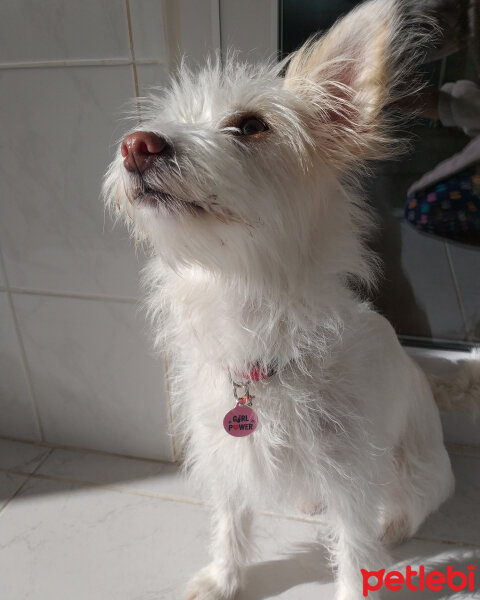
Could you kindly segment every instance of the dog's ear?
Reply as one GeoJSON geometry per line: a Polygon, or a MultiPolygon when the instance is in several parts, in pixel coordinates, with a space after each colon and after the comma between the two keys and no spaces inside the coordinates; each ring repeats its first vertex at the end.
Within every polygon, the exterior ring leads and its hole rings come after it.
{"type": "Polygon", "coordinates": [[[330,157],[344,163],[348,158],[355,160],[384,157],[385,141],[389,138],[383,109],[406,92],[405,75],[411,72],[414,54],[410,45],[419,43],[422,38],[417,29],[406,24],[401,12],[399,0],[370,0],[357,8],[336,23],[325,35],[311,39],[292,56],[286,71],[284,85],[306,100],[310,119],[309,126],[320,131],[323,140],[326,136],[331,137],[339,152],[330,152],[330,157]]]}

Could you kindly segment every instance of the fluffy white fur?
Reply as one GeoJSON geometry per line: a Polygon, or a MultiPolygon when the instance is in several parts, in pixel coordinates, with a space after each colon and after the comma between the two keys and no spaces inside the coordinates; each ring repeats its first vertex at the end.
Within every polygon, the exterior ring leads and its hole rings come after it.
{"type": "Polygon", "coordinates": [[[402,86],[421,34],[402,20],[396,1],[371,0],[339,22],[326,36],[309,41],[287,64],[252,67],[229,58],[224,65],[212,63],[196,76],[183,67],[167,89],[143,102],[141,129],[166,137],[174,152],[158,158],[142,177],[124,170],[120,151],[105,178],[106,203],[125,216],[135,238],[150,243],[154,255],[147,269],[148,303],[160,348],[167,344],[175,373],[177,432],[183,435],[185,461],[193,476],[202,484],[214,508],[213,560],[190,584],[186,597],[191,600],[227,600],[233,598],[242,583],[242,570],[251,552],[249,527],[252,509],[263,503],[322,505],[331,532],[328,541],[338,576],[338,600],[362,599],[360,569],[377,570],[389,562],[386,545],[413,534],[428,514],[436,509],[453,491],[453,479],[436,406],[427,379],[402,350],[390,325],[352,292],[352,277],[371,284],[374,262],[362,245],[370,224],[367,208],[355,186],[355,177],[367,159],[392,155],[398,150],[384,107],[407,90],[402,86]],[[260,425],[252,436],[238,439],[228,436],[221,425],[225,413],[234,407],[231,373],[241,372],[256,362],[279,365],[277,375],[251,386],[260,425]],[[238,121],[252,114],[268,124],[268,130],[252,137],[239,135],[238,121]],[[145,185],[180,199],[153,206],[140,198],[145,185]]]}

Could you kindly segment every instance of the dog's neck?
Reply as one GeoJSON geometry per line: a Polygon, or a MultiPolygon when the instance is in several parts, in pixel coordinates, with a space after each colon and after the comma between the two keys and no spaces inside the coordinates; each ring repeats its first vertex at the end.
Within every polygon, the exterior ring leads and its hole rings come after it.
{"type": "Polygon", "coordinates": [[[159,286],[153,292],[152,304],[161,296],[167,309],[163,324],[168,342],[184,353],[186,349],[204,362],[221,365],[234,370],[245,370],[258,361],[268,365],[274,363],[281,365],[297,359],[310,343],[318,352],[321,339],[326,347],[331,339],[337,341],[346,316],[358,303],[347,289],[335,280],[316,282],[311,278],[309,289],[297,288],[290,293],[267,290],[250,297],[246,293],[244,286],[198,267],[189,267],[176,272],[169,269],[163,272],[159,286]]]}

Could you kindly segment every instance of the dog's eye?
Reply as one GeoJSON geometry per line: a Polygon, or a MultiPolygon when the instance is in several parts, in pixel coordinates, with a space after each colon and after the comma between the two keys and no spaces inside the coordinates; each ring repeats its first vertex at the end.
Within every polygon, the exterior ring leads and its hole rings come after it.
{"type": "Polygon", "coordinates": [[[250,117],[243,120],[239,125],[239,129],[242,135],[253,135],[260,132],[267,131],[268,127],[260,120],[254,117],[250,117]]]}

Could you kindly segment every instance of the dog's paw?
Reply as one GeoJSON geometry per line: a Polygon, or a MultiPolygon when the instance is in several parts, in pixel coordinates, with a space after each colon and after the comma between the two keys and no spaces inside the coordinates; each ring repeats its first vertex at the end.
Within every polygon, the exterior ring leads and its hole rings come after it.
{"type": "Polygon", "coordinates": [[[238,590],[239,585],[237,577],[221,577],[213,565],[200,571],[190,582],[187,587],[184,600],[233,600],[238,590]]]}

